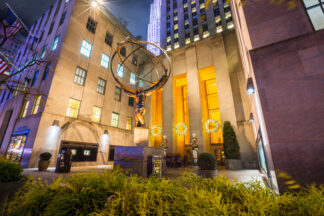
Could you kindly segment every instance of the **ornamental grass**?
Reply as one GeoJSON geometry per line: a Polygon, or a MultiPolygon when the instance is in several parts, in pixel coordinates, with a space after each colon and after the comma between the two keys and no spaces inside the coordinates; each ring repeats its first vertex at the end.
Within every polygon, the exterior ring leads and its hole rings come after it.
{"type": "Polygon", "coordinates": [[[39,180],[29,180],[26,184],[17,194],[14,200],[9,203],[5,215],[16,216],[35,216],[40,215],[44,216],[85,215],[98,216],[121,215],[158,215],[232,215],[324,215],[324,190],[323,186],[315,187],[314,185],[297,192],[289,192],[279,195],[264,187],[259,182],[243,183],[234,182],[224,177],[219,177],[212,179],[206,179],[187,172],[177,179],[142,178],[134,176],[129,177],[122,170],[117,170],[100,174],[94,173],[73,174],[70,178],[64,179],[59,178],[53,184],[48,185],[39,180]]]}

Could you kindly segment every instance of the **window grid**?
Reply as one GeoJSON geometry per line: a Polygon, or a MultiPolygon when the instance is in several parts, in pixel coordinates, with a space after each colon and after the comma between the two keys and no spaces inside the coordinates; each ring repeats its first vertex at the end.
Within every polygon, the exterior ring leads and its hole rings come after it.
{"type": "Polygon", "coordinates": [[[117,101],[121,101],[121,96],[122,92],[121,94],[121,88],[116,86],[115,85],[114,99],[117,101]]]}
{"type": "Polygon", "coordinates": [[[93,19],[89,17],[87,23],[86,27],[90,32],[95,33],[97,24],[97,22],[93,20],[93,19]]]}
{"type": "Polygon", "coordinates": [[[99,78],[98,80],[97,87],[97,92],[101,94],[105,94],[106,81],[103,79],[99,78]]]}
{"type": "Polygon", "coordinates": [[[127,117],[126,126],[126,130],[132,130],[132,117],[127,117]]]}
{"type": "Polygon", "coordinates": [[[113,111],[112,115],[111,124],[112,127],[118,127],[119,119],[119,114],[118,113],[114,113],[113,111]]]}
{"type": "Polygon", "coordinates": [[[59,39],[59,35],[57,36],[56,36],[52,46],[52,51],[54,51],[57,47],[59,39]]]}
{"type": "Polygon", "coordinates": [[[69,101],[67,110],[66,115],[67,116],[73,118],[77,118],[78,116],[79,109],[80,105],[80,101],[78,100],[77,100],[70,98],[69,101]]]}
{"type": "Polygon", "coordinates": [[[32,114],[36,114],[38,111],[41,100],[41,97],[43,96],[40,95],[36,97],[32,111],[32,114]]]}
{"type": "Polygon", "coordinates": [[[124,77],[124,67],[119,64],[118,63],[117,71],[117,75],[122,78],[124,77]]]}
{"type": "Polygon", "coordinates": [[[102,108],[94,106],[93,109],[92,121],[96,123],[100,123],[101,119],[102,108]]]}
{"type": "Polygon", "coordinates": [[[134,73],[131,73],[130,79],[130,83],[133,85],[137,84],[136,83],[136,77],[134,73]]]}
{"type": "Polygon", "coordinates": [[[77,66],[76,73],[74,78],[74,82],[78,84],[83,86],[85,82],[86,76],[87,71],[86,73],[86,71],[78,67],[77,66]]]}
{"type": "Polygon", "coordinates": [[[107,55],[103,53],[102,55],[101,62],[101,66],[107,69],[109,68],[110,57],[107,55]]]}
{"type": "Polygon", "coordinates": [[[113,39],[113,35],[108,32],[106,32],[105,43],[110,46],[112,46],[113,39]]]}
{"type": "Polygon", "coordinates": [[[85,40],[83,40],[82,43],[80,51],[81,54],[88,58],[90,57],[92,49],[92,44],[85,40]]]}

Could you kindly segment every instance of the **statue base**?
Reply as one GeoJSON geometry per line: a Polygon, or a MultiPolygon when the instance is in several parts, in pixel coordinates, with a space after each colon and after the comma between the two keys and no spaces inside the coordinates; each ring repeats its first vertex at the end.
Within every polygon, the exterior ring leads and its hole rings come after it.
{"type": "Polygon", "coordinates": [[[147,147],[149,146],[149,129],[145,128],[137,127],[134,129],[134,143],[136,146],[140,146],[147,147]]]}

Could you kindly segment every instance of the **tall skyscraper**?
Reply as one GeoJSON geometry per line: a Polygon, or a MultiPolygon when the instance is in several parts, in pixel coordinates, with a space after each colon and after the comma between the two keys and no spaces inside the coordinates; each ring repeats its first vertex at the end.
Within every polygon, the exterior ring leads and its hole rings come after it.
{"type": "MultiPolygon", "coordinates": [[[[162,0],[153,0],[155,1],[151,4],[150,13],[150,22],[148,26],[148,32],[147,39],[149,42],[156,43],[159,45],[161,39],[160,35],[161,35],[160,29],[161,23],[161,10],[162,0]]],[[[154,46],[150,45],[148,45],[147,48],[149,50],[155,55],[159,55],[160,54],[160,50],[154,46]]]]}
{"type": "Polygon", "coordinates": [[[164,0],[162,3],[161,14],[162,12],[161,27],[161,45],[168,50],[176,49],[192,42],[197,41],[203,38],[207,38],[208,36],[227,31],[233,29],[234,25],[232,21],[232,17],[229,4],[224,2],[221,0],[214,0],[210,1],[209,5],[205,5],[205,0],[164,0]]]}

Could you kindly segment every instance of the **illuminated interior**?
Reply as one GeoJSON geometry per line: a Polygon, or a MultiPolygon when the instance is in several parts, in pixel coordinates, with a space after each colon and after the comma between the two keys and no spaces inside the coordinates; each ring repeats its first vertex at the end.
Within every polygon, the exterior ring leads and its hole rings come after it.
{"type": "MultiPolygon", "coordinates": [[[[190,139],[189,122],[188,98],[187,89],[187,81],[186,74],[182,74],[182,75],[175,76],[173,77],[173,81],[174,95],[173,93],[175,103],[174,104],[174,113],[175,115],[174,122],[175,128],[178,124],[182,123],[186,124],[188,129],[186,134],[184,135],[186,136],[181,136],[176,133],[174,133],[176,146],[177,146],[177,153],[181,155],[181,157],[183,157],[188,154],[187,150],[189,150],[190,139]]],[[[184,127],[180,126],[178,129],[180,133],[184,132],[184,127]]]]}
{"type": "MultiPolygon", "coordinates": [[[[220,114],[219,107],[219,101],[217,93],[216,77],[215,76],[214,67],[209,67],[199,70],[200,84],[201,95],[202,111],[203,123],[202,127],[204,128],[203,133],[204,131],[204,137],[205,149],[209,151],[214,153],[218,160],[220,160],[222,155],[223,145],[222,127],[220,114]],[[219,125],[219,131],[212,133],[207,133],[205,126],[205,122],[209,119],[216,120],[219,125]]],[[[209,123],[209,129],[214,129],[216,125],[213,123],[209,123]]]]}
{"type": "MultiPolygon", "coordinates": [[[[162,112],[162,95],[163,91],[161,88],[160,90],[155,92],[150,95],[151,105],[150,109],[151,111],[151,124],[149,124],[153,126],[155,125],[160,126],[162,129],[162,117],[163,119],[162,112]]],[[[158,136],[153,136],[153,134],[151,131],[150,136],[150,146],[155,147],[160,147],[160,145],[162,141],[163,131],[160,132],[162,133],[158,136]]],[[[159,132],[158,129],[155,129],[154,133],[156,134],[159,132]]]]}

